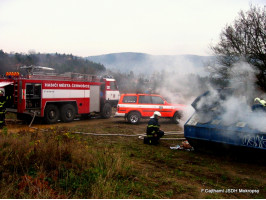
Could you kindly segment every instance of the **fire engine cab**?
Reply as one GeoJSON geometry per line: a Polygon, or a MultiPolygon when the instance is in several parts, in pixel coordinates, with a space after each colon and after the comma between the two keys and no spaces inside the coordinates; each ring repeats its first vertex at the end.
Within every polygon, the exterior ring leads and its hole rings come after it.
{"type": "MultiPolygon", "coordinates": [[[[55,123],[59,120],[66,122],[71,122],[77,116],[75,115],[87,116],[92,113],[100,114],[104,118],[108,118],[111,116],[112,106],[116,106],[120,97],[120,94],[117,87],[115,79],[111,77],[100,77],[92,75],[73,73],[67,73],[59,75],[52,73],[33,73],[31,72],[24,76],[21,75],[17,72],[7,72],[4,77],[0,78],[0,90],[4,91],[5,96],[8,97],[6,103],[7,111],[17,113],[18,119],[25,119],[25,117],[30,115],[44,118],[45,122],[50,124],[55,123]]],[[[26,69],[52,69],[50,68],[29,66],[31,67],[23,67],[26,69]]]]}

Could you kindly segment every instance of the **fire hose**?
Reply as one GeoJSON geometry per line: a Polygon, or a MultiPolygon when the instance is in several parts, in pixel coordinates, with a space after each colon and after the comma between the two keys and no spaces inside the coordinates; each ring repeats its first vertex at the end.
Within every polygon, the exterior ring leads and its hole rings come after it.
{"type": "MultiPolygon", "coordinates": [[[[86,135],[99,136],[114,136],[131,137],[138,137],[140,139],[145,139],[143,138],[147,135],[145,134],[138,134],[134,135],[124,134],[111,134],[113,133],[108,134],[104,134],[92,133],[78,132],[74,132],[74,133],[86,135]]],[[[184,133],[180,131],[175,131],[177,132],[172,131],[168,131],[170,132],[165,132],[164,136],[165,135],[184,135],[184,133]]],[[[161,140],[185,140],[185,138],[161,138],[161,140]]]]}
{"type": "MultiPolygon", "coordinates": [[[[79,132],[75,132],[73,133],[86,135],[99,136],[114,136],[131,137],[138,137],[140,139],[145,139],[143,138],[147,135],[145,134],[138,134],[134,135],[122,134],[113,134],[111,133],[107,134],[91,133],[79,132]]],[[[169,132],[164,132],[164,135],[183,135],[185,134],[181,131],[167,131],[169,132]]],[[[161,138],[161,140],[184,140],[187,138],[161,138]]],[[[35,111],[31,122],[29,125],[29,128],[35,129],[39,129],[31,126],[35,118],[36,114],[35,111]]],[[[42,129],[39,130],[46,131],[48,130],[42,129]]]]}
{"type": "MultiPolygon", "coordinates": [[[[128,134],[121,134],[105,133],[93,133],[81,132],[77,131],[72,133],[85,135],[98,136],[113,136],[130,137],[138,137],[140,139],[145,139],[143,138],[147,135],[143,133],[143,134],[130,135],[128,134]]],[[[185,134],[181,131],[168,131],[170,132],[165,132],[164,136],[165,135],[183,135],[185,134]]],[[[186,138],[161,138],[161,140],[186,140],[186,138]]],[[[47,129],[41,129],[33,127],[29,127],[36,130],[47,131],[49,130],[47,129]]]]}
{"type": "Polygon", "coordinates": [[[36,113],[35,111],[32,119],[29,125],[29,128],[31,128],[31,126],[35,118],[36,114],[36,113]]]}

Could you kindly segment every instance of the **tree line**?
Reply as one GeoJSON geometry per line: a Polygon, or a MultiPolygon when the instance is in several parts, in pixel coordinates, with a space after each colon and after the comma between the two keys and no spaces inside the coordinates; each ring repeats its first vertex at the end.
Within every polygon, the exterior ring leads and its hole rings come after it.
{"type": "Polygon", "coordinates": [[[6,53],[2,50],[0,50],[0,74],[4,74],[8,71],[18,71],[20,66],[28,66],[32,65],[48,67],[54,68],[56,73],[73,72],[77,73],[92,74],[98,74],[102,73],[106,71],[104,65],[87,60],[80,57],[74,56],[71,54],[57,54],[59,53],[51,54],[31,53],[27,54],[19,53],[6,53]]]}

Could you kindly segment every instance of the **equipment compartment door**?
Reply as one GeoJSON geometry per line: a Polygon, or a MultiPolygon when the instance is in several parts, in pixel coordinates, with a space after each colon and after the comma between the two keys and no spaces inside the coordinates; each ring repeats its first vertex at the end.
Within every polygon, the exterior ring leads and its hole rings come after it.
{"type": "Polygon", "coordinates": [[[27,83],[26,86],[26,109],[40,109],[41,107],[41,83],[27,83]]]}
{"type": "Polygon", "coordinates": [[[100,86],[96,85],[91,85],[90,88],[90,112],[100,112],[100,86]]]}

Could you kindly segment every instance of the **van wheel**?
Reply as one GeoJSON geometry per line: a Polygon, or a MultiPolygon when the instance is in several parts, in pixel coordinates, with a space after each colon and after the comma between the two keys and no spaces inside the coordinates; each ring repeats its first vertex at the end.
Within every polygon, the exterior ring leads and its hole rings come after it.
{"type": "Polygon", "coordinates": [[[103,108],[101,114],[102,117],[106,119],[111,117],[112,112],[112,108],[110,104],[108,103],[106,103],[103,108]]]}
{"type": "Polygon", "coordinates": [[[173,117],[172,119],[174,123],[179,124],[181,118],[181,114],[178,112],[176,112],[173,117]]]}
{"type": "Polygon", "coordinates": [[[45,109],[44,116],[45,122],[48,124],[53,124],[57,122],[59,118],[59,110],[57,106],[53,104],[49,104],[51,105],[47,105],[45,109]]]}
{"type": "Polygon", "coordinates": [[[61,116],[61,120],[64,122],[70,122],[74,120],[76,114],[75,113],[75,107],[71,104],[65,104],[61,107],[60,112],[61,116]]]}
{"type": "Polygon", "coordinates": [[[127,116],[128,122],[130,122],[132,124],[138,124],[140,122],[141,116],[138,112],[132,112],[127,116]]]}

